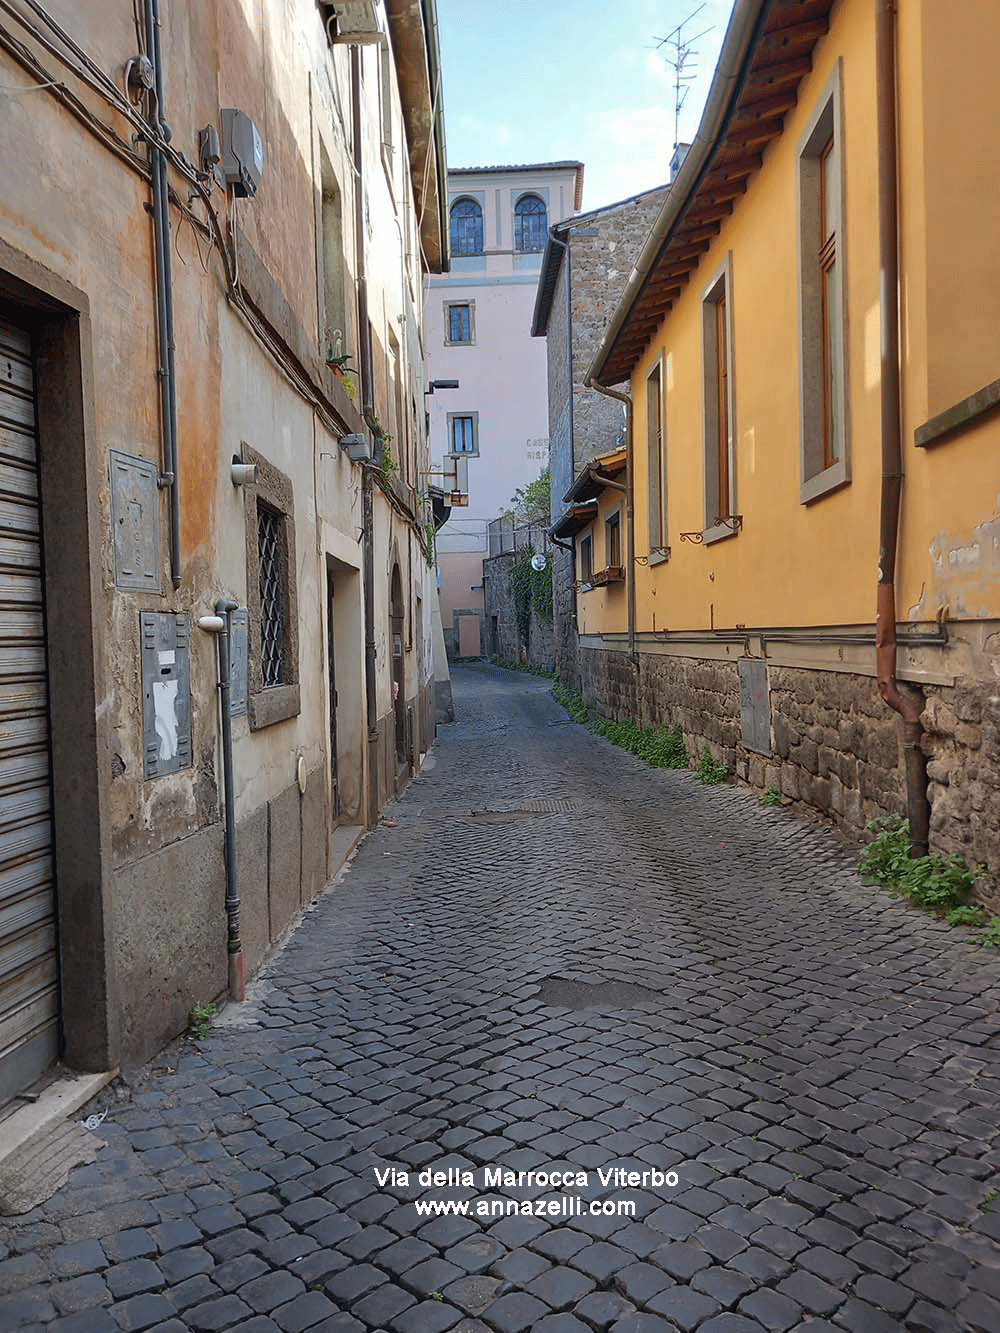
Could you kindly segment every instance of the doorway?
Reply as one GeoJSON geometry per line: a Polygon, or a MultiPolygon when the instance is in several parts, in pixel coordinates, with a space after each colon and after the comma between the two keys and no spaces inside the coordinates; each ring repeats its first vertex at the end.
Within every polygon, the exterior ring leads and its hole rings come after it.
{"type": "Polygon", "coordinates": [[[51,788],[49,701],[37,419],[36,370],[28,328],[0,313],[0,658],[0,1104],[39,1078],[59,1054],[60,998],[51,788]]]}

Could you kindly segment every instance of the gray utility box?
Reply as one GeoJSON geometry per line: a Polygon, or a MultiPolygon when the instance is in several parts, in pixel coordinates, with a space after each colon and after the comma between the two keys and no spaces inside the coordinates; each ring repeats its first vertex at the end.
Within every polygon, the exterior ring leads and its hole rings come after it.
{"type": "Polygon", "coordinates": [[[221,112],[222,130],[222,169],[227,183],[231,184],[236,197],[253,197],[256,193],[264,170],[264,155],[262,138],[254,122],[243,112],[234,108],[223,108],[221,112]]]}
{"type": "Polygon", "coordinates": [[[162,776],[192,765],[189,633],[187,616],[174,614],[142,613],[140,618],[141,636],[141,670],[143,694],[144,758],[144,775],[147,779],[162,776]]]}
{"type": "Polygon", "coordinates": [[[762,754],[772,754],[771,729],[771,718],[767,664],[763,659],[741,658],[739,664],[741,718],[742,741],[745,747],[762,754]]]}

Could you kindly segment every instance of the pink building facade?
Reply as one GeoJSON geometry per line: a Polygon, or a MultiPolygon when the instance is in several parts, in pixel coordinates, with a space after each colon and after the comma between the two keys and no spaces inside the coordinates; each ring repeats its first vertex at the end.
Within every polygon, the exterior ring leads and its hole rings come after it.
{"type": "Polygon", "coordinates": [[[455,506],[437,538],[441,613],[448,658],[477,658],[486,654],[482,561],[488,555],[487,525],[509,507],[515,491],[537,478],[548,463],[547,367],[544,342],[531,336],[532,317],[540,268],[551,225],[575,214],[581,206],[583,166],[577,161],[533,165],[456,169],[448,173],[452,271],[427,279],[426,350],[429,382],[458,381],[458,388],[437,387],[429,397],[433,467],[438,474],[457,468],[463,488],[467,485],[468,505],[455,506]]]}

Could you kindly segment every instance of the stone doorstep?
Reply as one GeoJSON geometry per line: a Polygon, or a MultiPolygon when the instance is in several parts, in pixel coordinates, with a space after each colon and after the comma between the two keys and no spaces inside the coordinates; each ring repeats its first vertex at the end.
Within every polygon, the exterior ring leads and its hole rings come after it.
{"type": "Polygon", "coordinates": [[[71,1117],[119,1074],[118,1066],[110,1070],[94,1074],[80,1074],[68,1073],[54,1081],[39,1094],[37,1099],[21,1107],[0,1123],[0,1166],[29,1139],[52,1127],[59,1121],[71,1117]]]}

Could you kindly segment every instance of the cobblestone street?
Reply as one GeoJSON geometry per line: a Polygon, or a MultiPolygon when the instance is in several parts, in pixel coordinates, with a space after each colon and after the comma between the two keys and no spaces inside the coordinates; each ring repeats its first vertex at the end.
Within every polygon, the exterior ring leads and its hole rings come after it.
{"type": "Polygon", "coordinates": [[[791,1330],[1000,1330],[1000,1048],[1000,962],[962,930],[951,930],[860,883],[850,854],[833,835],[736,787],[702,788],[689,773],[654,770],[570,722],[549,697],[547,681],[479,668],[454,673],[459,723],[442,731],[431,763],[363,845],[337,887],[322,898],[252,990],[246,1011],[171,1051],[126,1102],[105,1095],[104,1149],[41,1209],[0,1225],[0,1333],[46,1327],[64,1333],[174,1331],[465,1333],[791,1330]],[[578,1216],[419,1216],[413,1200],[561,1199],[551,1185],[485,1187],[483,1168],[588,1171],[578,1216]],[[596,1169],[677,1171],[677,1187],[602,1187],[596,1169]],[[423,1168],[476,1170],[475,1185],[422,1189],[416,1174],[423,1168]],[[635,1216],[589,1215],[591,1201],[633,1200],[635,1216]],[[383,1187],[374,1173],[392,1166],[398,1176],[383,1187]]]}

